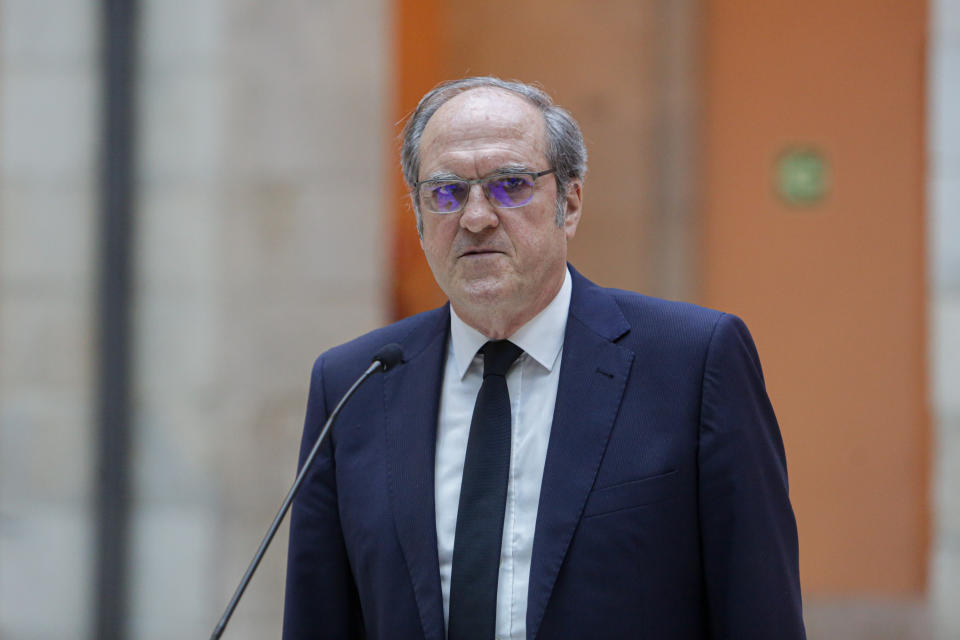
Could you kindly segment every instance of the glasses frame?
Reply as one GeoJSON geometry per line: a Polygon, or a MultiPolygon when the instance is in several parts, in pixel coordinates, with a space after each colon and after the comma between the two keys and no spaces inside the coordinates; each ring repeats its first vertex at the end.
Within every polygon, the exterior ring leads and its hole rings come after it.
{"type": "Polygon", "coordinates": [[[419,181],[414,185],[414,192],[420,206],[437,215],[448,215],[454,213],[458,213],[464,209],[469,198],[473,185],[480,184],[485,197],[494,207],[508,209],[517,208],[528,205],[530,200],[522,204],[510,206],[494,201],[491,197],[488,186],[491,181],[504,177],[517,176],[529,176],[534,185],[539,178],[556,172],[556,168],[550,168],[539,172],[525,171],[500,171],[485,177],[473,179],[447,178],[435,178],[419,181]],[[436,211],[424,206],[420,196],[421,186],[431,183],[461,183],[467,185],[467,198],[457,209],[448,211],[436,211]]]}

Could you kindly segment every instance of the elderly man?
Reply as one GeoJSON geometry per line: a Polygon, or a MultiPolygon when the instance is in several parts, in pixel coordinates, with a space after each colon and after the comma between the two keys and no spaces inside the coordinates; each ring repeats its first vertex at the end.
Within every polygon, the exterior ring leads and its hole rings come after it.
{"type": "Polygon", "coordinates": [[[449,304],[373,332],[321,355],[313,369],[301,458],[309,451],[329,411],[382,345],[396,342],[403,348],[403,363],[364,384],[341,415],[292,509],[284,638],[485,639],[495,638],[803,639],[795,522],[789,500],[783,445],[750,335],[740,319],[723,313],[596,286],[567,265],[567,245],[580,224],[586,153],[578,124],[538,88],[494,78],[469,78],[440,85],[425,96],[405,127],[402,158],[426,258],[449,304]]]}

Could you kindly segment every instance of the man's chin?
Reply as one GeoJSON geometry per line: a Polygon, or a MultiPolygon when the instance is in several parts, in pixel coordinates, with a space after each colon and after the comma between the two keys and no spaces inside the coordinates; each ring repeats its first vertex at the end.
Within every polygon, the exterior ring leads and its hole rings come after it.
{"type": "Polygon", "coordinates": [[[463,302],[472,306],[485,305],[499,305],[510,298],[510,282],[502,273],[488,274],[465,279],[455,285],[457,290],[457,295],[463,302]]]}

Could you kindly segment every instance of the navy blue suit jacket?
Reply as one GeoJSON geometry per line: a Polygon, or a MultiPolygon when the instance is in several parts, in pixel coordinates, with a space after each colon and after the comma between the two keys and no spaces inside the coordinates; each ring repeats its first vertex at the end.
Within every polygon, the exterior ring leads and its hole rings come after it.
{"type": "MultiPolygon", "coordinates": [[[[527,638],[762,639],[790,640],[803,637],[796,526],[789,499],[783,445],[751,337],[739,318],[707,309],[596,286],[573,270],[573,290],[535,532],[527,610],[527,638]]],[[[405,355],[402,364],[367,381],[344,409],[292,508],[283,638],[374,638],[443,640],[444,632],[434,506],[435,435],[449,326],[449,310],[446,306],[382,328],[323,354],[314,366],[301,451],[301,463],[333,406],[384,343],[399,342],[405,355]]]]}

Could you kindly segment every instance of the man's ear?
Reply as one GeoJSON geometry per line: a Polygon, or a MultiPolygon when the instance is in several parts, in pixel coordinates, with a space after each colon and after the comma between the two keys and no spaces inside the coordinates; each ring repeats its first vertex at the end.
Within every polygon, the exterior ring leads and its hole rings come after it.
{"type": "Polygon", "coordinates": [[[574,238],[580,219],[582,210],[582,182],[578,179],[573,179],[567,184],[566,205],[566,212],[564,220],[563,227],[567,240],[574,238]]]}

